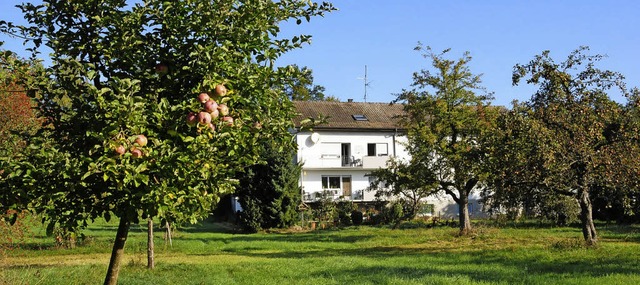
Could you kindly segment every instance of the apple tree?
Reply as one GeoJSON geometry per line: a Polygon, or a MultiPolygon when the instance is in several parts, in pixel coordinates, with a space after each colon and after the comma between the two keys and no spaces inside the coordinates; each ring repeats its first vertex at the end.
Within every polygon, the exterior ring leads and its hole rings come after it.
{"type": "MultiPolygon", "coordinates": [[[[498,214],[504,214],[510,219],[514,219],[523,214],[528,217],[550,216],[554,211],[548,211],[555,205],[573,203],[578,204],[570,199],[562,199],[562,191],[551,191],[544,178],[548,171],[544,166],[546,155],[551,151],[547,148],[552,145],[553,135],[538,121],[533,119],[532,115],[533,111],[524,103],[514,101],[511,109],[502,111],[496,120],[496,127],[486,136],[482,138],[483,143],[487,148],[489,155],[489,165],[492,173],[483,192],[485,203],[489,211],[498,214]]],[[[560,225],[567,216],[563,212],[564,218],[556,220],[560,225]]]]}
{"type": "MultiPolygon", "coordinates": [[[[580,215],[584,240],[589,245],[597,244],[598,238],[592,215],[593,208],[591,194],[594,189],[607,189],[612,196],[621,184],[629,164],[621,162],[632,153],[627,152],[629,141],[626,134],[631,122],[627,121],[623,106],[611,100],[608,93],[615,91],[628,96],[622,75],[616,72],[599,69],[595,66],[604,56],[584,54],[589,48],[581,47],[570,54],[564,62],[556,63],[550,56],[549,51],[545,51],[526,64],[519,64],[514,67],[513,78],[514,86],[523,80],[527,83],[537,85],[539,89],[533,95],[530,100],[521,106],[522,111],[517,115],[527,123],[518,125],[528,127],[522,130],[524,135],[515,137],[508,144],[514,153],[518,153],[518,144],[524,146],[520,155],[519,169],[506,169],[512,182],[528,182],[532,186],[546,194],[551,193],[567,195],[576,199],[580,206],[580,215]]],[[[510,163],[501,163],[501,165],[513,165],[510,163]]]]}
{"type": "Polygon", "coordinates": [[[447,49],[440,54],[432,52],[431,48],[418,45],[415,50],[424,51],[424,57],[431,63],[432,69],[424,69],[413,74],[413,89],[403,91],[395,101],[406,103],[404,109],[406,114],[401,118],[407,129],[407,150],[411,155],[410,165],[400,168],[401,171],[412,171],[405,176],[420,178],[423,186],[431,186],[434,193],[440,192],[450,196],[459,206],[460,234],[468,234],[471,229],[468,207],[469,196],[484,184],[488,176],[484,166],[487,162],[485,153],[479,139],[492,128],[493,119],[497,109],[490,106],[491,95],[480,85],[481,81],[480,76],[472,74],[469,68],[471,57],[467,52],[459,60],[451,60],[443,57],[451,50],[447,49]]]}
{"type": "Polygon", "coordinates": [[[7,179],[37,197],[32,203],[32,208],[44,215],[51,228],[56,225],[72,232],[83,227],[91,219],[119,217],[119,225],[105,284],[115,284],[130,224],[150,216],[194,221],[207,214],[220,195],[233,190],[235,174],[260,159],[255,146],[266,140],[283,147],[293,142],[288,131],[292,127],[293,105],[281,90],[288,68],[274,68],[274,61],[282,54],[310,42],[307,35],[279,38],[279,25],[284,21],[300,22],[333,10],[332,4],[306,1],[267,1],[205,0],[171,1],[147,0],[131,3],[123,0],[79,1],[46,0],[38,5],[27,3],[19,5],[29,23],[29,27],[8,27],[11,31],[32,39],[37,51],[44,45],[51,50],[52,66],[47,69],[48,77],[36,84],[41,96],[38,100],[39,110],[48,124],[30,140],[24,159],[10,167],[7,179]],[[70,99],[66,106],[58,103],[62,97],[70,99]]]}

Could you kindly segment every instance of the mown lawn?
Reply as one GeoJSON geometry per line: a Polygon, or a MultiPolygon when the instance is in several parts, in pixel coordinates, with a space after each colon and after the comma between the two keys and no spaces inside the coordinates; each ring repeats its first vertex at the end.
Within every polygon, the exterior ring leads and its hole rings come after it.
{"type": "MultiPolygon", "coordinates": [[[[156,270],[146,270],[146,229],[142,226],[134,226],[126,246],[126,260],[120,274],[119,284],[380,284],[640,284],[640,226],[598,226],[602,244],[596,248],[583,248],[580,242],[581,231],[577,228],[557,228],[526,226],[499,228],[477,225],[475,235],[468,237],[458,237],[454,228],[446,227],[438,228],[410,227],[394,230],[384,227],[353,227],[342,229],[292,233],[263,233],[247,235],[226,232],[219,225],[206,223],[175,232],[172,248],[166,245],[161,232],[156,234],[156,270]]],[[[21,249],[5,250],[0,260],[0,284],[102,284],[107,267],[109,255],[117,222],[99,222],[90,226],[84,233],[90,238],[82,245],[73,250],[54,248],[51,238],[44,237],[42,228],[34,232],[35,238],[26,240],[21,249]]]]}

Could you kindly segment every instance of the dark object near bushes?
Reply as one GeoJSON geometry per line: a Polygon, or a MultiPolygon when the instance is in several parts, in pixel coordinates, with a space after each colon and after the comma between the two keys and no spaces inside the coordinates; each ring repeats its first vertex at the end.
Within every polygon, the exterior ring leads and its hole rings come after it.
{"type": "Polygon", "coordinates": [[[354,225],[358,226],[362,224],[363,222],[363,213],[357,210],[355,210],[351,212],[351,220],[353,224],[354,225]]]}

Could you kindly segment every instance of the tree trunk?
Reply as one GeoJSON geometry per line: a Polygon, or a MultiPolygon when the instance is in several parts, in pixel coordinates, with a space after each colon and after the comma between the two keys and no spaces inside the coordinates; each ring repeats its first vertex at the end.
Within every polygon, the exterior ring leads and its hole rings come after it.
{"type": "Polygon", "coordinates": [[[165,238],[165,244],[166,246],[166,241],[168,241],[171,248],[172,246],[172,238],[171,229],[171,225],[167,220],[165,223],[166,227],[165,238]]]}
{"type": "Polygon", "coordinates": [[[581,215],[582,228],[583,236],[587,245],[592,246],[597,244],[597,233],[593,222],[592,213],[592,206],[588,192],[585,188],[580,191],[579,203],[581,208],[581,215]]]}
{"type": "Polygon", "coordinates": [[[148,247],[147,251],[148,257],[148,266],[147,264],[148,269],[154,269],[155,267],[154,254],[154,249],[153,228],[153,221],[150,217],[148,220],[148,247]]]}
{"type": "Polygon", "coordinates": [[[121,263],[124,253],[124,247],[127,239],[128,233],[130,226],[130,222],[126,216],[121,217],[113,247],[110,261],[108,269],[104,283],[106,285],[116,285],[117,283],[118,276],[121,263]]]}
{"type": "Polygon", "coordinates": [[[468,196],[466,195],[459,195],[461,196],[458,203],[459,209],[460,236],[461,235],[467,235],[471,233],[471,226],[469,213],[468,208],[468,196]]]}

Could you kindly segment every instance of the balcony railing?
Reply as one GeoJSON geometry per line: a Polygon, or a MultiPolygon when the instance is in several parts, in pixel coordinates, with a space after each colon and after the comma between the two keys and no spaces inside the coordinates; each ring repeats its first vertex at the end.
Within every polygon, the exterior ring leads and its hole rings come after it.
{"type": "Polygon", "coordinates": [[[388,161],[390,157],[388,156],[366,156],[362,157],[362,167],[365,168],[386,168],[387,164],[387,160],[388,161]]]}
{"type": "Polygon", "coordinates": [[[374,168],[385,168],[387,162],[390,157],[388,156],[362,156],[361,158],[357,158],[353,156],[350,157],[346,156],[342,156],[341,159],[342,163],[341,164],[342,167],[351,167],[374,168]]]}
{"type": "Polygon", "coordinates": [[[337,200],[342,199],[349,201],[358,201],[364,199],[364,190],[357,190],[352,192],[350,196],[343,196],[344,193],[343,190],[335,189],[329,189],[315,192],[310,192],[304,191],[303,198],[305,202],[311,202],[318,201],[322,199],[327,197],[333,200],[337,200]]]}

